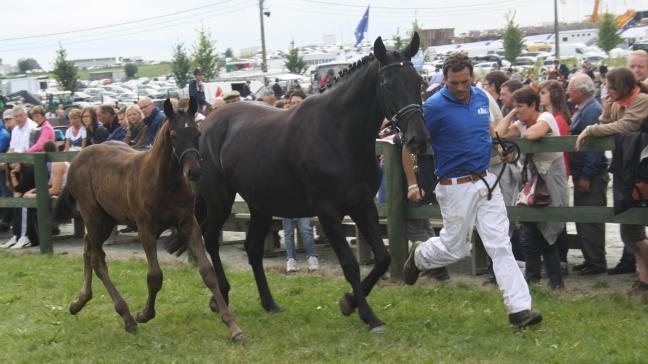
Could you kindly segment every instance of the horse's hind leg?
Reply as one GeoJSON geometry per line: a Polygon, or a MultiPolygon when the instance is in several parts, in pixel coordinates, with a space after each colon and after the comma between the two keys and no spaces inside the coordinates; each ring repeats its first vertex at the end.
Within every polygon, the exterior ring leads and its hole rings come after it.
{"type": "Polygon", "coordinates": [[[375,316],[366,299],[360,279],[360,269],[351,249],[347,243],[341,223],[342,216],[335,217],[324,214],[319,216],[320,222],[325,233],[331,244],[343,270],[345,278],[351,285],[356,304],[359,309],[359,314],[361,319],[368,324],[370,330],[375,331],[379,331],[383,329],[385,324],[375,316]]]}
{"type": "MultiPolygon", "coordinates": [[[[361,233],[371,247],[374,254],[374,266],[368,275],[362,282],[362,291],[365,297],[369,295],[372,289],[380,278],[383,276],[389,267],[391,261],[391,257],[388,252],[383,243],[378,222],[378,213],[375,205],[373,202],[354,212],[350,215],[356,224],[361,233]]],[[[348,315],[352,313],[357,306],[355,297],[352,293],[348,293],[343,296],[340,302],[341,309],[343,314],[348,315]]]]}
{"type": "Polygon", "coordinates": [[[146,304],[143,310],[137,313],[136,318],[137,322],[144,323],[155,317],[155,307],[156,295],[161,289],[163,281],[163,275],[158,262],[157,253],[157,236],[147,228],[145,224],[138,224],[138,229],[140,240],[146,255],[148,267],[147,278],[148,296],[146,304]]]}
{"type": "Polygon", "coordinates": [[[253,270],[261,300],[262,306],[266,311],[273,312],[279,312],[283,309],[275,303],[269,288],[263,267],[263,256],[264,240],[272,222],[272,217],[252,210],[250,224],[245,242],[245,246],[249,262],[253,270]]]}
{"type": "Polygon", "coordinates": [[[205,251],[200,228],[195,218],[192,215],[191,220],[181,223],[179,233],[189,237],[189,248],[195,255],[199,268],[199,272],[207,286],[211,291],[223,321],[230,328],[231,339],[234,341],[244,341],[245,337],[243,333],[236,323],[234,316],[229,309],[227,304],[222,295],[219,285],[219,281],[212,266],[207,257],[205,251]]]}
{"type": "Polygon", "coordinates": [[[87,234],[84,237],[84,251],[83,255],[84,263],[84,283],[79,295],[78,299],[70,304],[69,311],[72,314],[77,314],[86,304],[92,297],[92,277],[91,254],[91,247],[87,234]]]}
{"type": "Polygon", "coordinates": [[[86,219],[84,214],[84,219],[88,231],[87,235],[91,246],[91,264],[97,276],[103,283],[106,289],[112,298],[116,312],[123,318],[125,330],[130,333],[135,333],[137,329],[137,324],[131,314],[127,304],[114,285],[109,276],[107,266],[105,260],[105,252],[103,249],[103,243],[110,235],[115,225],[114,220],[103,212],[102,214],[95,214],[92,219],[86,219]]]}

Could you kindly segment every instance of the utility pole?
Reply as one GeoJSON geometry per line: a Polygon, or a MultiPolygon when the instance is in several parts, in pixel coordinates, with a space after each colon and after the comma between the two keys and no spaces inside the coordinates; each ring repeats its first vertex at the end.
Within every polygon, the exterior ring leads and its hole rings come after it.
{"type": "Polygon", "coordinates": [[[263,72],[268,72],[267,65],[266,47],[265,43],[264,20],[264,15],[263,6],[264,0],[259,0],[259,4],[260,24],[261,33],[262,51],[262,65],[261,67],[263,72]]]}
{"type": "Polygon", "coordinates": [[[558,11],[557,0],[554,0],[554,34],[555,42],[554,40],[555,52],[555,58],[556,60],[560,60],[560,54],[559,47],[560,43],[558,25],[558,11]]]}

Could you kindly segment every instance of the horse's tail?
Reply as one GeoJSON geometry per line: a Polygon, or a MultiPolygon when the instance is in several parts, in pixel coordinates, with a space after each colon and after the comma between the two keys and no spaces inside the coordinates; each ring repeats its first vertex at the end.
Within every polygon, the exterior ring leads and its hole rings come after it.
{"type": "MultiPolygon", "coordinates": [[[[164,244],[167,252],[173,255],[180,256],[187,250],[188,246],[188,237],[182,236],[175,230],[166,240],[164,244]]],[[[201,226],[201,230],[203,231],[202,226],[204,223],[207,214],[206,203],[202,194],[198,193],[196,194],[195,211],[195,216],[197,220],[201,226]]]]}
{"type": "Polygon", "coordinates": [[[75,214],[75,201],[69,190],[68,186],[66,185],[63,190],[60,194],[56,202],[53,213],[52,219],[53,225],[58,225],[70,222],[75,214]]]}

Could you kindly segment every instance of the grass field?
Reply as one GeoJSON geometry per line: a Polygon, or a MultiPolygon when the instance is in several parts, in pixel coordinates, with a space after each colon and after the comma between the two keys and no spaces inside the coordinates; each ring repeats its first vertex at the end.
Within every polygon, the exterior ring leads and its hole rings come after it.
{"type": "MultiPolygon", "coordinates": [[[[342,279],[316,275],[291,275],[269,272],[269,280],[277,302],[287,310],[277,314],[268,314],[261,309],[251,271],[230,273],[232,309],[248,340],[242,345],[230,343],[227,329],[208,308],[209,295],[194,268],[180,265],[163,267],[165,278],[163,289],[158,296],[157,318],[140,326],[137,335],[126,334],[101,281],[94,279],[94,299],[75,317],[66,312],[69,302],[76,298],[82,283],[82,263],[80,258],[32,255],[18,256],[0,251],[0,324],[0,363],[123,363],[190,363],[302,363],[325,362],[364,363],[479,363],[613,363],[644,363],[648,361],[648,307],[619,295],[562,296],[533,287],[535,306],[543,311],[545,320],[538,328],[519,331],[509,328],[499,292],[495,289],[482,290],[459,284],[443,286],[430,284],[409,287],[384,281],[371,293],[370,302],[377,315],[389,324],[388,331],[371,335],[356,314],[346,318],[340,314],[337,302],[348,286],[342,279]]],[[[111,261],[109,265],[114,281],[135,313],[142,308],[146,298],[146,267],[144,261],[111,261]]]]}
{"type": "MultiPolygon", "coordinates": [[[[138,69],[136,77],[147,77],[152,78],[161,76],[171,74],[171,63],[159,63],[161,64],[156,64],[138,65],[138,69]]],[[[89,80],[89,73],[90,71],[79,69],[78,74],[79,79],[84,80],[89,80]]],[[[125,67],[116,67],[112,68],[97,69],[91,71],[93,72],[116,71],[123,71],[125,67]]],[[[38,76],[47,75],[53,79],[54,75],[50,72],[48,73],[34,73],[30,76],[38,76]]]]}

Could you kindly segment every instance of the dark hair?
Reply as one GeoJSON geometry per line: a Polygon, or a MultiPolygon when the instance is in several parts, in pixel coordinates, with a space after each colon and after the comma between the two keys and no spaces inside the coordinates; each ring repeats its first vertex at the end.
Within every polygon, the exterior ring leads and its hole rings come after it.
{"type": "Polygon", "coordinates": [[[302,90],[296,89],[295,91],[294,89],[290,95],[290,99],[291,98],[295,96],[302,98],[302,100],[306,98],[306,96],[304,92],[302,90]]]}
{"type": "Polygon", "coordinates": [[[56,144],[54,142],[50,140],[51,141],[46,141],[43,146],[43,150],[46,152],[56,152],[57,150],[56,144]]]}
{"type": "Polygon", "coordinates": [[[499,70],[495,70],[490,72],[485,75],[484,80],[495,87],[497,94],[499,94],[501,89],[501,86],[509,79],[504,72],[503,72],[499,70]]]}
{"type": "Polygon", "coordinates": [[[635,77],[631,70],[625,67],[618,67],[613,69],[607,73],[608,85],[609,89],[614,89],[619,95],[619,99],[623,99],[630,96],[635,87],[640,87],[641,91],[645,93],[648,92],[648,89],[636,81],[635,77]]]}
{"type": "Polygon", "coordinates": [[[444,78],[447,78],[448,72],[450,70],[453,72],[459,72],[466,68],[470,69],[469,70],[471,76],[473,73],[473,66],[471,61],[467,54],[463,52],[451,52],[444,62],[443,67],[443,72],[444,78]]]}
{"type": "Polygon", "coordinates": [[[43,106],[39,105],[37,105],[30,110],[31,115],[38,114],[44,116],[45,116],[45,109],[43,106]]]}
{"type": "Polygon", "coordinates": [[[103,104],[99,107],[101,111],[102,112],[107,113],[113,116],[116,114],[115,110],[113,106],[109,104],[103,104]]]}
{"type": "Polygon", "coordinates": [[[285,101],[283,100],[279,100],[273,105],[277,108],[283,108],[285,103],[285,101]]]}
{"type": "Polygon", "coordinates": [[[509,79],[509,80],[505,82],[501,85],[500,89],[501,91],[501,88],[505,87],[512,93],[521,88],[524,86],[520,81],[513,79],[509,79]]]}
{"type": "Polygon", "coordinates": [[[512,96],[514,102],[526,104],[528,106],[535,104],[536,111],[539,111],[539,96],[537,92],[530,87],[526,86],[515,91],[512,96]]]}
{"type": "Polygon", "coordinates": [[[570,113],[567,106],[566,101],[566,96],[562,85],[559,81],[553,80],[548,80],[543,82],[539,85],[538,92],[541,90],[546,88],[549,93],[550,100],[553,110],[553,112],[561,114],[567,123],[570,124],[570,113]]]}

